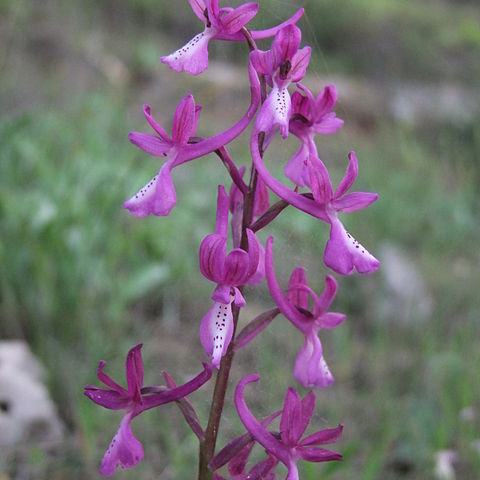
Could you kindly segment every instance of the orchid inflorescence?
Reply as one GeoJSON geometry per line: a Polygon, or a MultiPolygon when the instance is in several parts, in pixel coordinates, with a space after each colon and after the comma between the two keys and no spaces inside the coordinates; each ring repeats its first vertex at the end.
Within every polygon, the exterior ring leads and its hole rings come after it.
{"type": "Polygon", "coordinates": [[[345,176],[334,191],[326,165],[319,157],[314,137],[336,133],[344,124],[333,111],[337,100],[335,85],[326,85],[316,96],[301,82],[309,64],[311,49],[307,46],[300,48],[301,32],[296,24],[303,14],[303,9],[278,26],[258,31],[249,30],[245,25],[258,13],[257,3],[246,3],[236,8],[219,8],[218,0],[188,0],[193,11],[206,28],[186,45],[161,60],[175,71],[196,75],[208,68],[208,43],[213,40],[246,42],[250,50],[248,68],[250,103],[243,117],[228,129],[209,138],[196,137],[201,108],[190,93],[180,101],[173,118],[171,136],[154,118],[149,105],[143,105],[144,116],[155,133],[130,133],[129,140],[147,154],[166,158],[159,172],[123,205],[135,217],[168,216],[177,201],[171,173],[176,167],[215,151],[233,180],[228,193],[224,185],[217,185],[217,209],[215,231],[204,238],[199,249],[200,272],[215,285],[211,298],[214,304],[199,323],[200,341],[209,360],[197,376],[179,387],[165,371],[165,385],[144,386],[141,345],[134,346],[126,356],[126,389],[103,372],[105,361],[99,363],[97,377],[107,388],[85,386],[85,395],[100,406],[125,412],[119,428],[103,458],[100,474],[112,476],[117,467],[132,468],[144,457],[142,445],[131,432],[131,421],[145,411],[174,401],[199,441],[199,479],[275,479],[277,467],[282,463],[288,471],[287,480],[299,479],[297,463],[341,460],[342,454],[320,447],[340,439],[343,425],[304,435],[315,409],[316,393],[310,390],[302,399],[295,388],[287,389],[283,408],[260,421],[251,413],[244,398],[244,388],[261,377],[256,374],[246,375],[237,385],[234,396],[235,407],[246,431],[217,452],[216,441],[234,354],[270,325],[281,312],[304,336],[304,345],[300,346],[293,370],[295,380],[307,389],[322,389],[331,386],[334,378],[325,360],[318,332],[322,329],[332,329],[344,322],[346,315],[329,311],[338,287],[335,277],[326,275],[324,292],[318,296],[307,282],[305,268],[293,269],[287,289],[282,290],[276,278],[274,264],[274,240],[271,235],[263,246],[256,234],[259,230],[269,225],[284,208],[292,206],[330,225],[330,236],[324,251],[324,264],[338,275],[368,274],[377,270],[379,263],[345,228],[339,218],[340,213],[363,209],[377,200],[377,193],[349,192],[358,174],[358,161],[354,151],[348,154],[349,162],[345,176]],[[264,152],[278,135],[284,140],[291,134],[301,141],[300,150],[284,162],[286,178],[294,184],[292,189],[271,174],[263,160],[264,152]],[[245,285],[259,285],[265,276],[274,304],[273,308],[257,316],[240,332],[236,332],[240,311],[247,304],[243,294],[245,285]],[[210,380],[214,370],[218,370],[208,425],[203,428],[188,396],[210,380]],[[241,135],[252,122],[253,127],[250,139],[251,161],[249,182],[244,181],[246,166],[238,167],[224,146],[241,135]],[[254,463],[250,455],[256,443],[265,449],[265,457],[254,463]],[[255,40],[274,37],[268,51],[257,50],[255,40]],[[281,199],[270,206],[269,192],[276,194],[281,199]],[[229,218],[233,249],[228,252],[229,218]],[[279,417],[278,428],[272,426],[279,417]]]}

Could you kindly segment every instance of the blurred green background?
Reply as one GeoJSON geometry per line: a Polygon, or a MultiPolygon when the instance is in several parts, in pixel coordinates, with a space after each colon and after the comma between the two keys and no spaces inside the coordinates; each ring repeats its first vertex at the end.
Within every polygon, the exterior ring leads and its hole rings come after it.
{"type": "MultiPolygon", "coordinates": [[[[160,164],[128,143],[129,130],[148,131],[140,106],[147,102],[168,131],[176,103],[189,90],[203,106],[198,133],[209,136],[239,118],[248,104],[245,45],[211,42],[209,70],[195,80],[172,72],[158,61],[201,30],[186,1],[146,0],[0,0],[0,338],[25,339],[48,369],[48,386],[66,429],[65,443],[48,451],[27,442],[19,448],[0,452],[0,479],[96,479],[99,462],[118,425],[120,415],[97,407],[82,395],[83,385],[96,382],[95,371],[99,359],[107,359],[109,372],[122,381],[125,354],[134,343],[145,342],[146,383],[158,383],[165,368],[180,382],[197,373],[204,355],[198,340],[199,323],[210,304],[211,285],[198,271],[198,245],[214,226],[216,185],[228,179],[213,156],[193,162],[173,172],[179,203],[168,218],[133,219],[121,204],[152,177],[160,164]]],[[[302,479],[418,479],[441,478],[475,479],[480,477],[480,332],[478,287],[480,283],[480,9],[477,1],[355,0],[321,0],[299,1],[261,0],[255,28],[277,24],[303,5],[307,12],[299,24],[314,53],[306,84],[317,94],[326,82],[335,82],[339,92],[338,114],[346,123],[338,135],[317,139],[320,156],[330,169],[335,184],[345,172],[347,151],[355,149],[361,166],[356,188],[380,192],[380,200],[366,211],[343,217],[347,228],[383,262],[381,270],[371,277],[340,278],[334,310],[347,313],[347,322],[333,332],[321,332],[326,358],[337,381],[330,389],[318,393],[316,426],[345,424],[345,434],[337,447],[346,457],[341,464],[304,466],[302,479]],[[436,455],[443,450],[456,450],[455,477],[435,477],[436,455]]],[[[286,387],[293,384],[292,367],[303,338],[280,316],[267,331],[237,355],[232,384],[245,373],[258,372],[263,380],[249,391],[249,404],[258,417],[280,407],[286,387]]],[[[133,471],[116,473],[118,478],[195,479],[197,444],[172,404],[136,418],[133,429],[144,445],[147,458],[133,471]]],[[[299,212],[285,211],[261,236],[276,234],[277,273],[284,286],[294,265],[306,264],[311,285],[320,292],[327,271],[322,262],[327,226],[299,212]]],[[[269,165],[278,174],[299,143],[292,137],[285,144],[275,143],[269,165]]],[[[242,322],[272,305],[264,284],[259,292],[250,292],[242,322]]],[[[226,441],[242,431],[230,398],[219,441],[226,441]]],[[[246,134],[229,149],[238,165],[249,163],[246,134]]],[[[206,418],[211,390],[210,386],[192,396],[202,419],[206,418]]]]}

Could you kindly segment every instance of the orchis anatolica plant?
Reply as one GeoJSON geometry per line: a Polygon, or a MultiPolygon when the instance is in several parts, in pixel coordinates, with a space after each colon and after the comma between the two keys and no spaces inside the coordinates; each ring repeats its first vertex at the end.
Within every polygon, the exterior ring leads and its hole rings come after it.
{"type": "Polygon", "coordinates": [[[266,329],[283,325],[280,313],[304,335],[304,342],[294,363],[294,379],[309,390],[332,386],[334,378],[325,360],[318,333],[322,329],[331,329],[344,322],[346,315],[329,311],[339,286],[333,276],[326,275],[324,292],[318,296],[308,284],[303,266],[294,267],[287,290],[282,291],[275,275],[272,236],[268,238],[265,251],[256,233],[266,227],[289,205],[330,225],[330,237],[325,247],[324,264],[338,274],[373,273],[380,263],[344,229],[338,215],[363,209],[377,200],[376,193],[349,192],[358,174],[358,159],[351,151],[346,174],[334,192],[326,165],[319,157],[315,136],[335,134],[344,124],[333,111],[337,100],[335,85],[326,85],[317,96],[299,82],[305,76],[311,53],[310,46],[300,48],[301,30],[296,24],[303,13],[303,9],[278,26],[259,31],[249,31],[246,26],[258,11],[257,3],[245,3],[237,8],[219,7],[218,0],[188,0],[194,13],[205,25],[205,30],[182,48],[161,60],[176,71],[196,75],[208,68],[208,44],[211,39],[245,42],[249,48],[250,105],[241,119],[229,128],[209,138],[198,137],[197,130],[202,131],[200,108],[189,93],[180,101],[174,115],[171,135],[153,118],[150,106],[144,105],[144,114],[154,133],[130,133],[129,140],[146,153],[166,159],[152,180],[123,205],[136,217],[169,215],[178,200],[170,173],[178,166],[215,152],[231,177],[229,188],[212,181],[212,188],[217,188],[216,231],[204,237],[199,250],[200,272],[216,285],[211,296],[214,303],[203,319],[197,317],[200,339],[209,363],[204,363],[203,372],[179,387],[170,375],[164,371],[166,385],[143,387],[143,366],[139,344],[129,351],[126,364],[127,387],[122,387],[103,372],[104,362],[100,362],[97,378],[109,388],[85,387],[85,394],[94,402],[106,408],[125,412],[118,431],[103,458],[100,474],[111,476],[117,467],[131,468],[143,458],[143,446],[133,435],[130,425],[133,418],[146,410],[174,401],[199,442],[198,480],[275,480],[278,465],[282,464],[288,469],[287,480],[299,480],[298,461],[323,462],[341,460],[341,454],[320,447],[339,440],[343,426],[322,430],[302,438],[314,413],[316,398],[315,391],[307,392],[302,400],[294,387],[288,387],[283,408],[259,422],[249,411],[243,396],[245,386],[260,379],[257,374],[246,375],[237,385],[233,403],[246,430],[218,450],[217,439],[234,355],[266,329]],[[286,178],[295,184],[292,189],[270,174],[262,158],[276,136],[286,142],[289,131],[302,143],[294,157],[275,159],[283,162],[286,178]],[[244,286],[260,284],[265,275],[272,300],[270,307],[253,319],[238,333],[237,328],[241,309],[246,305],[244,286]],[[215,371],[215,383],[207,426],[202,426],[193,404],[187,397],[210,379],[215,371]],[[237,165],[224,147],[239,136],[254,122],[250,139],[251,165],[237,165]],[[259,51],[254,40],[274,37],[270,49],[259,51]],[[251,453],[256,446],[265,449],[265,456],[253,462],[251,453]],[[281,200],[270,206],[270,193],[276,194],[281,200]],[[274,421],[280,416],[279,427],[273,428],[274,421]],[[228,252],[229,235],[234,248],[228,252]]]}

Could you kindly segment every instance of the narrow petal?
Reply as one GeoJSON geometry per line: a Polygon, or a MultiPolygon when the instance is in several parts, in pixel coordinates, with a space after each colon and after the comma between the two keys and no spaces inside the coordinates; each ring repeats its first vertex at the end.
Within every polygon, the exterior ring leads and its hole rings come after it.
{"type": "Polygon", "coordinates": [[[279,127],[282,138],[286,138],[288,135],[288,131],[291,102],[290,95],[287,89],[274,86],[268,95],[256,119],[255,129],[269,134],[275,127],[279,127]]]}
{"type": "Polygon", "coordinates": [[[126,374],[129,396],[135,401],[140,401],[141,397],[141,389],[143,385],[143,362],[141,352],[142,344],[138,344],[128,352],[126,360],[126,374]]]}
{"type": "Polygon", "coordinates": [[[346,173],[335,191],[334,198],[338,199],[346,193],[351,187],[355,181],[358,175],[358,161],[355,154],[352,150],[348,155],[349,160],[349,164],[347,168],[346,173]]]}
{"type": "Polygon", "coordinates": [[[297,437],[296,432],[297,434],[296,424],[300,421],[301,413],[301,401],[298,392],[292,388],[287,389],[280,425],[280,430],[282,442],[285,446],[292,447],[296,446],[301,434],[297,437]]]}
{"type": "Polygon", "coordinates": [[[261,245],[254,232],[250,229],[246,229],[247,236],[248,240],[248,252],[249,264],[247,274],[249,280],[257,271],[259,266],[261,245]]]}
{"type": "Polygon", "coordinates": [[[223,185],[219,185],[218,188],[217,203],[216,224],[215,233],[224,237],[227,238],[228,234],[228,220],[229,202],[229,198],[227,194],[223,185]]]}
{"type": "Polygon", "coordinates": [[[289,25],[280,30],[276,35],[272,44],[272,50],[280,51],[280,57],[284,60],[292,60],[293,56],[297,53],[301,40],[301,30],[295,25],[289,25]]]}
{"type": "Polygon", "coordinates": [[[144,103],[143,108],[144,115],[147,121],[164,142],[168,143],[170,142],[171,144],[171,139],[167,133],[164,129],[153,117],[151,113],[151,109],[150,105],[144,103]]]}
{"type": "Polygon", "coordinates": [[[287,295],[288,300],[294,305],[301,308],[308,310],[309,305],[309,301],[308,292],[303,289],[296,288],[299,286],[307,286],[307,282],[305,270],[301,267],[297,267],[292,273],[289,282],[289,286],[288,290],[287,295]]]}
{"type": "Polygon", "coordinates": [[[96,386],[87,385],[84,390],[84,394],[91,400],[95,403],[105,408],[115,410],[121,410],[127,408],[131,400],[129,396],[122,394],[117,391],[109,389],[103,389],[95,387],[96,386]]]}
{"type": "Polygon", "coordinates": [[[204,13],[206,6],[203,0],[189,0],[189,3],[192,9],[195,14],[204,24],[206,19],[204,13]]]}
{"type": "Polygon", "coordinates": [[[247,478],[249,480],[275,480],[275,476],[274,471],[279,462],[275,457],[269,456],[268,458],[263,460],[259,462],[250,469],[247,478]]]}
{"type": "Polygon", "coordinates": [[[172,147],[172,145],[163,141],[163,140],[156,136],[151,134],[136,132],[130,132],[128,136],[130,142],[138,147],[142,150],[151,155],[156,156],[164,156],[172,147]]]}
{"type": "Polygon", "coordinates": [[[327,266],[336,272],[343,275],[350,275],[356,269],[359,273],[364,274],[372,273],[378,269],[380,262],[372,255],[358,242],[354,238],[351,234],[347,232],[339,219],[336,217],[332,219],[330,237],[325,248],[324,261],[327,266]]]}
{"type": "Polygon", "coordinates": [[[329,135],[334,133],[338,131],[343,125],[344,121],[336,117],[335,113],[331,112],[323,116],[321,120],[313,125],[313,131],[317,134],[325,135],[329,135]]]}
{"type": "Polygon", "coordinates": [[[212,365],[219,369],[221,359],[226,353],[233,334],[233,320],[231,304],[226,305],[222,303],[216,302],[213,307],[204,317],[201,323],[200,332],[201,343],[207,354],[212,356],[212,365]]]}
{"type": "Polygon", "coordinates": [[[329,429],[325,429],[321,431],[315,433],[306,437],[300,442],[299,446],[322,445],[327,444],[334,443],[338,441],[342,434],[343,429],[343,425],[339,425],[338,427],[329,429]]]}
{"type": "Polygon", "coordinates": [[[308,447],[306,448],[298,448],[297,452],[302,459],[306,461],[314,462],[340,461],[343,457],[340,453],[324,449],[317,447],[308,447]]]}
{"type": "Polygon", "coordinates": [[[265,272],[267,281],[271,296],[284,316],[294,324],[300,331],[304,332],[310,322],[305,316],[300,313],[284,295],[277,282],[274,271],[273,260],[273,237],[269,237],[266,244],[265,267],[265,272]]]}
{"type": "MultiPolygon", "coordinates": [[[[310,117],[310,103],[308,98],[300,93],[297,89],[291,96],[292,102],[292,114],[296,113],[301,115],[307,119],[311,118],[310,117]]],[[[300,89],[304,91],[308,89],[298,82],[297,85],[300,89]]]]}
{"type": "Polygon", "coordinates": [[[123,395],[128,397],[128,393],[126,389],[125,389],[117,383],[108,375],[103,372],[103,369],[107,363],[103,360],[101,360],[97,368],[97,378],[103,383],[108,386],[112,389],[123,395]]]}
{"type": "Polygon", "coordinates": [[[344,212],[348,213],[363,209],[367,207],[373,203],[378,199],[378,194],[374,193],[366,192],[353,192],[344,195],[337,199],[332,202],[333,207],[338,211],[344,212]]]}
{"type": "Polygon", "coordinates": [[[332,312],[328,312],[318,317],[320,318],[315,319],[315,323],[317,327],[324,329],[332,329],[336,327],[345,321],[346,315],[340,313],[332,312]]]}
{"type": "Polygon", "coordinates": [[[317,100],[315,102],[314,119],[316,124],[317,123],[322,120],[325,115],[331,111],[336,103],[338,98],[338,94],[335,85],[331,84],[327,84],[323,89],[318,96],[317,100]]]}
{"type": "Polygon", "coordinates": [[[221,23],[223,28],[226,33],[232,34],[236,33],[254,17],[258,11],[258,3],[249,2],[244,4],[240,6],[221,18],[221,23]]]}
{"type": "Polygon", "coordinates": [[[332,200],[333,192],[328,170],[320,159],[314,157],[310,157],[308,166],[310,185],[313,196],[316,202],[326,204],[332,200]]]}
{"type": "Polygon", "coordinates": [[[150,215],[163,216],[167,216],[176,204],[176,194],[171,176],[172,162],[166,162],[162,167],[159,173],[149,182],[133,196],[128,200],[124,202],[124,208],[128,209],[134,216],[143,217],[150,215]]]}
{"type": "Polygon", "coordinates": [[[233,302],[235,306],[239,308],[243,308],[246,304],[246,301],[241,292],[237,287],[233,287],[234,293],[234,298],[233,302]]]}
{"type": "Polygon", "coordinates": [[[177,107],[172,124],[172,138],[175,143],[180,145],[188,143],[189,138],[195,134],[195,132],[193,128],[196,122],[195,102],[192,95],[188,93],[180,102],[177,107]]]}
{"type": "Polygon", "coordinates": [[[311,55],[311,48],[307,46],[301,49],[296,52],[292,59],[292,64],[291,69],[289,75],[292,82],[297,82],[301,80],[305,76],[307,67],[308,67],[311,55]]]}
{"type": "Polygon", "coordinates": [[[316,299],[314,307],[315,317],[318,317],[324,313],[327,312],[336,295],[337,290],[338,286],[337,282],[333,276],[327,274],[325,281],[325,287],[324,291],[321,296],[316,299]]]}
{"type": "Polygon", "coordinates": [[[161,57],[161,62],[168,65],[173,70],[177,72],[185,71],[187,73],[193,75],[198,75],[208,68],[208,43],[215,33],[212,29],[206,28],[203,32],[198,34],[184,46],[179,49],[170,55],[161,57]]]}
{"type": "Polygon", "coordinates": [[[245,427],[255,439],[259,443],[270,453],[281,461],[286,465],[289,463],[289,449],[287,448],[267,431],[252,414],[247,407],[243,394],[245,386],[249,383],[259,381],[259,375],[247,375],[238,384],[235,390],[234,400],[237,411],[240,418],[245,427]]]}
{"type": "Polygon", "coordinates": [[[119,428],[104,456],[102,462],[99,472],[104,476],[113,476],[117,467],[126,468],[132,468],[143,459],[144,455],[142,445],[134,436],[131,430],[130,424],[133,417],[133,413],[128,413],[122,420],[119,428]]]}
{"type": "MultiPolygon", "coordinates": [[[[265,250],[262,244],[259,242],[257,237],[255,237],[258,243],[258,262],[257,267],[254,273],[248,279],[247,283],[251,285],[258,285],[262,282],[265,277],[265,250]]],[[[256,262],[251,259],[251,263],[252,265],[256,262]]],[[[250,249],[249,252],[250,255],[250,249]]]]}
{"type": "Polygon", "coordinates": [[[223,280],[225,259],[226,255],[226,247],[227,239],[221,235],[211,234],[204,238],[200,246],[199,253],[199,264],[201,272],[206,278],[214,282],[219,283],[223,280]]]}

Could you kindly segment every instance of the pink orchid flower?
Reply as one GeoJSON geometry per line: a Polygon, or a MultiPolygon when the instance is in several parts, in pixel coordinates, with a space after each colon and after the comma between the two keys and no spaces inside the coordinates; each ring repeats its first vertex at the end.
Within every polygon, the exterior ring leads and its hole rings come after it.
{"type": "Polygon", "coordinates": [[[331,329],[342,323],[346,318],[344,314],[327,311],[336,296],[337,282],[332,276],[326,276],[325,291],[321,296],[317,296],[307,284],[304,268],[298,267],[293,271],[290,279],[287,297],[282,293],[275,276],[273,258],[273,236],[267,240],[265,266],[267,282],[272,296],[279,309],[288,320],[304,334],[305,338],[304,344],[296,359],[294,370],[294,377],[305,387],[312,387],[325,388],[332,384],[334,379],[323,356],[321,343],[317,333],[321,329],[331,329]],[[309,311],[309,297],[313,298],[313,311],[309,311]]]}
{"type": "MultiPolygon", "coordinates": [[[[177,72],[185,72],[194,75],[198,75],[208,67],[208,43],[213,39],[232,41],[245,41],[245,37],[239,31],[257,14],[259,4],[251,2],[243,4],[234,9],[230,7],[219,8],[218,0],[188,0],[194,13],[205,25],[204,31],[198,34],[184,46],[168,56],[161,57],[161,61],[177,72]]],[[[303,9],[299,9],[291,18],[279,25],[269,29],[257,31],[253,30],[250,33],[255,40],[274,36],[282,27],[296,22],[303,14],[303,9]]]]}
{"type": "Polygon", "coordinates": [[[118,466],[125,468],[131,468],[141,461],[144,455],[142,445],[134,436],[130,426],[132,419],[144,411],[168,403],[175,401],[188,395],[198,389],[210,379],[212,373],[210,365],[203,363],[204,370],[193,379],[181,386],[174,388],[166,388],[156,393],[149,394],[142,392],[152,387],[143,388],[143,363],[141,353],[142,344],[139,344],[131,349],[128,353],[126,361],[126,369],[127,389],[121,386],[103,372],[106,361],[100,361],[97,372],[98,379],[108,387],[107,389],[89,385],[85,387],[85,395],[95,403],[105,408],[115,410],[125,410],[125,415],[121,421],[120,426],[103,458],[99,474],[106,476],[112,476],[118,466]]]}
{"type": "Polygon", "coordinates": [[[290,131],[301,140],[301,144],[300,148],[294,156],[290,159],[285,168],[285,175],[299,187],[309,186],[309,175],[307,166],[310,156],[318,157],[318,153],[314,140],[315,135],[319,134],[324,135],[329,135],[334,133],[340,129],[343,125],[343,120],[339,119],[332,110],[336,103],[337,99],[337,92],[335,86],[331,84],[326,86],[320,93],[316,99],[310,91],[310,90],[299,83],[297,86],[305,93],[305,97],[299,91],[295,91],[292,96],[292,103],[291,116],[289,126],[290,131]]]}
{"type": "Polygon", "coordinates": [[[172,169],[182,164],[210,153],[229,143],[241,134],[251,121],[257,109],[260,98],[258,78],[253,67],[249,63],[249,74],[251,86],[251,103],[246,113],[235,125],[217,135],[193,144],[188,140],[195,135],[201,106],[196,106],[192,95],[185,96],[179,104],[176,110],[172,126],[172,136],[168,135],[161,125],[157,123],[151,114],[150,105],[144,105],[144,114],[148,122],[155,132],[155,135],[145,133],[133,132],[129,133],[129,141],[147,153],[154,156],[166,156],[166,161],[158,173],[147,184],[128,200],[124,204],[124,208],[128,209],[134,216],[143,217],[150,215],[167,216],[176,204],[176,194],[171,175],[172,169]]]}
{"type": "Polygon", "coordinates": [[[252,281],[259,268],[260,252],[259,243],[255,235],[251,230],[247,229],[248,241],[248,252],[240,248],[235,248],[227,255],[226,250],[228,234],[228,221],[229,199],[224,188],[221,184],[218,189],[216,229],[214,233],[205,237],[200,246],[199,261],[202,274],[217,285],[211,297],[215,303],[202,320],[200,331],[201,342],[207,354],[212,356],[212,365],[219,368],[221,358],[225,355],[233,334],[232,302],[236,307],[242,307],[247,303],[238,287],[252,281]]]}
{"type": "Polygon", "coordinates": [[[251,137],[250,147],[254,164],[259,174],[270,189],[282,199],[299,209],[329,224],[331,228],[329,241],[327,243],[324,255],[324,261],[327,266],[336,272],[343,275],[350,275],[356,270],[362,274],[372,273],[378,269],[380,262],[372,255],[349,233],[345,229],[338,217],[339,212],[348,213],[365,208],[377,200],[379,194],[366,192],[358,192],[346,193],[352,186],[358,174],[358,159],[353,151],[348,154],[349,160],[349,166],[344,177],[334,192],[326,167],[318,157],[310,156],[308,164],[309,182],[313,198],[291,190],[272,176],[264,164],[259,152],[258,145],[259,130],[255,129],[251,137]]]}
{"type": "Polygon", "coordinates": [[[299,82],[304,76],[310,60],[311,48],[307,46],[299,50],[301,38],[301,30],[294,25],[288,25],[276,34],[270,50],[266,51],[254,50],[249,57],[258,73],[265,75],[268,83],[272,88],[262,106],[256,121],[256,128],[265,132],[269,138],[275,126],[279,126],[282,137],[286,138],[288,134],[291,109],[291,98],[287,88],[291,82],[299,82]]]}
{"type": "Polygon", "coordinates": [[[297,461],[302,460],[313,462],[324,462],[342,459],[342,455],[336,452],[324,449],[317,446],[336,442],[340,438],[343,428],[342,424],[336,428],[319,431],[301,439],[310,421],[315,407],[316,397],[314,392],[308,393],[302,401],[297,391],[292,388],[287,389],[280,425],[280,439],[273,435],[257,420],[249,410],[244,399],[243,393],[246,385],[259,380],[259,376],[254,374],[244,377],[238,384],[235,391],[235,405],[240,418],[245,427],[255,439],[259,443],[263,446],[270,455],[284,464],[288,470],[287,480],[299,480],[297,461]]]}

